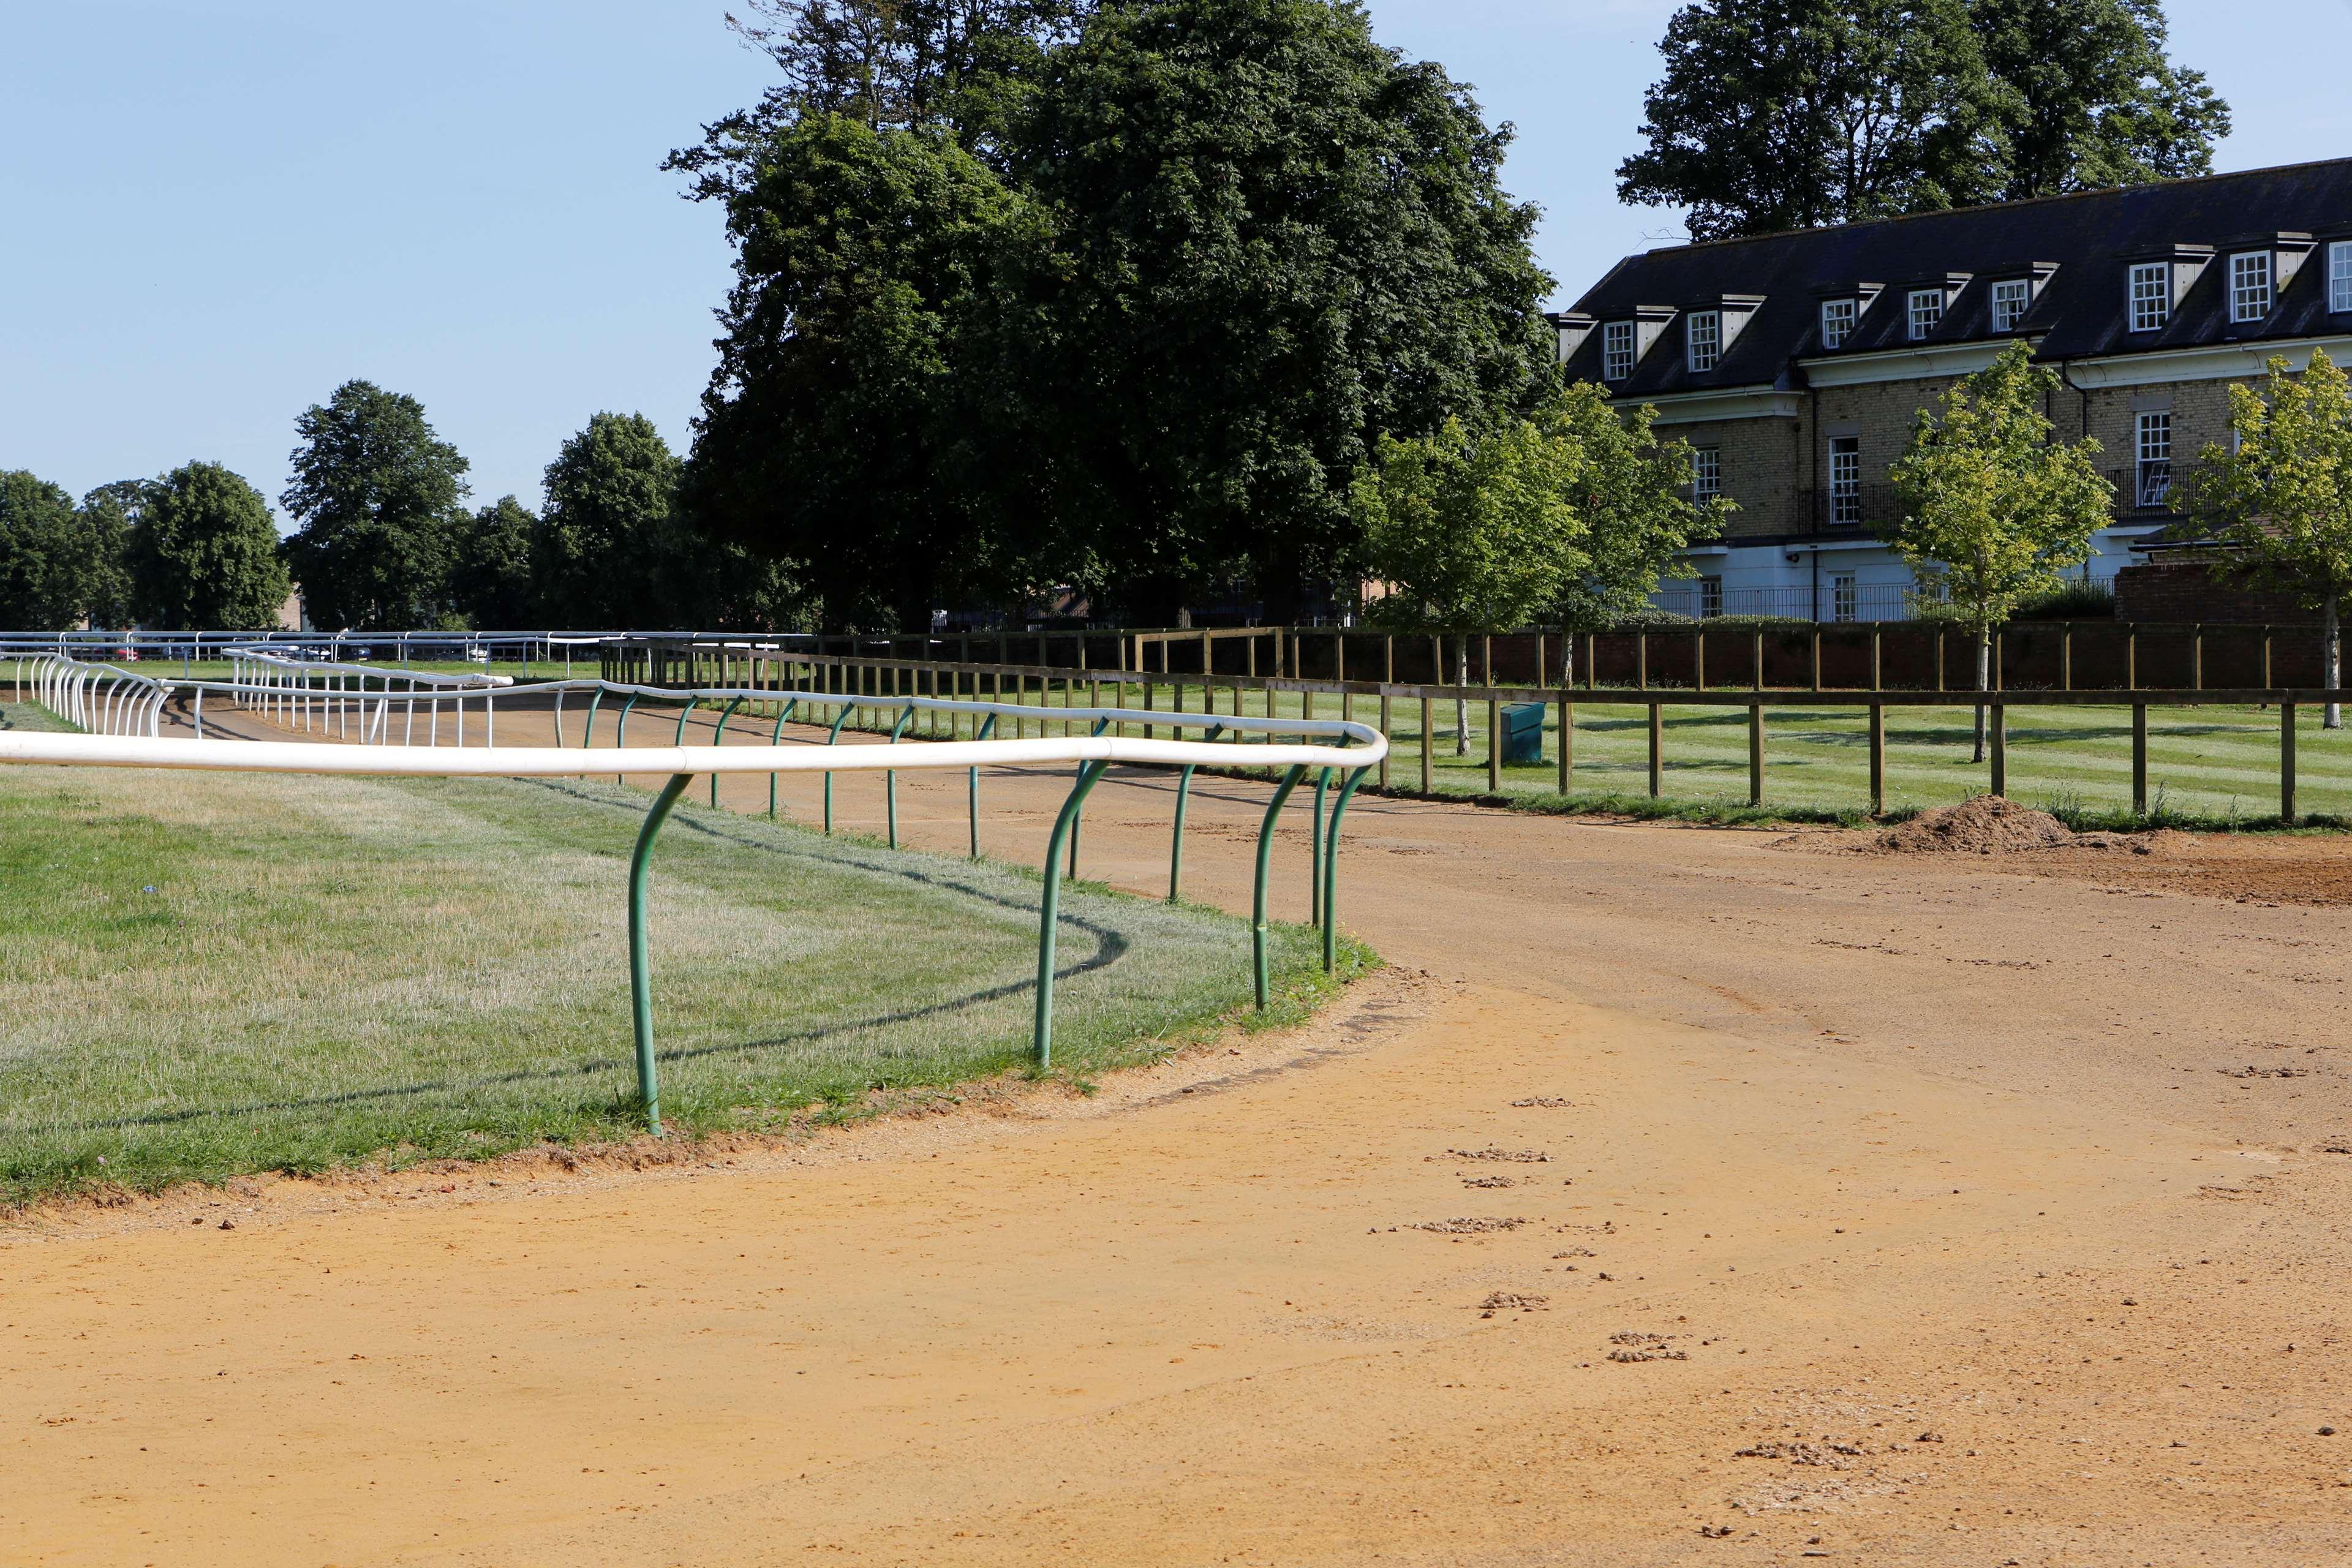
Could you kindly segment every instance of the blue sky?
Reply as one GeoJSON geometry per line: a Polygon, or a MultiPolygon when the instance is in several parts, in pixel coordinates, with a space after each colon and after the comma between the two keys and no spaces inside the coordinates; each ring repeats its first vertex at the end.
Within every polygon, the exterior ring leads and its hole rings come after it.
{"type": "MultiPolygon", "coordinates": [[[[658,161],[705,121],[755,96],[765,67],[722,27],[720,0],[408,0],[394,5],[261,0],[54,0],[8,6],[0,25],[0,468],[27,468],[76,491],[199,458],[227,462],[272,498],[283,488],[295,415],[353,375],[413,394],[471,462],[478,501],[512,491],[536,506],[541,471],[563,438],[600,409],[645,412],[679,448],[711,362],[709,310],[724,294],[729,259],[717,213],[680,201],[658,161]]],[[[1675,237],[1675,214],[1619,207],[1612,169],[1632,149],[1669,0],[1370,0],[1381,37],[1473,84],[1489,116],[1519,127],[1507,183],[1546,210],[1538,253],[1570,298],[1619,256],[1675,237]]],[[[2174,53],[2208,71],[2236,110],[2238,129],[2220,153],[2225,170],[2352,153],[2352,101],[2334,64],[2352,56],[2352,0],[2172,0],[2174,53]]]]}

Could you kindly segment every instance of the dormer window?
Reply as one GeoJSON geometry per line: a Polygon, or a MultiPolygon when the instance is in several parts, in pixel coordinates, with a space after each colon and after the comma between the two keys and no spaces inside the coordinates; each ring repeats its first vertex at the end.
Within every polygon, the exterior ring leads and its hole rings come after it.
{"type": "Polygon", "coordinates": [[[2270,311],[2273,297],[2272,257],[2268,250],[2235,254],[2230,258],[2231,316],[2231,323],[2249,323],[2261,321],[2270,311]]]}
{"type": "Polygon", "coordinates": [[[1924,340],[1933,332],[1940,322],[1946,302],[1946,294],[1943,289],[1922,289],[1909,290],[1907,301],[1908,337],[1913,341],[1924,340]]]}
{"type": "Polygon", "coordinates": [[[1858,300],[1852,298],[1826,300],[1821,305],[1820,331],[1822,347],[1826,351],[1839,349],[1852,334],[1858,320],[1858,300]]]}
{"type": "Polygon", "coordinates": [[[1722,320],[1718,310],[1692,311],[1685,319],[1686,361],[1690,373],[1700,374],[1713,370],[1720,357],[1722,320]]]}
{"type": "Polygon", "coordinates": [[[2026,313],[2031,300],[2031,284],[2026,279],[1997,281],[1993,286],[1991,300],[1991,330],[1998,334],[2014,331],[2026,313]]]}
{"type": "Polygon", "coordinates": [[[2171,264],[2165,262],[2135,263],[2128,270],[2127,293],[2129,330],[2134,332],[2159,331],[2168,322],[2171,305],[2171,264]]]}
{"type": "Polygon", "coordinates": [[[1606,382],[1622,381],[1632,376],[1635,364],[1635,324],[1631,321],[1610,321],[1603,326],[1602,363],[1602,379],[1606,382]]]}
{"type": "Polygon", "coordinates": [[[2333,313],[2352,312],[2352,241],[2335,241],[2328,246],[2328,279],[2329,310],[2333,313]]]}

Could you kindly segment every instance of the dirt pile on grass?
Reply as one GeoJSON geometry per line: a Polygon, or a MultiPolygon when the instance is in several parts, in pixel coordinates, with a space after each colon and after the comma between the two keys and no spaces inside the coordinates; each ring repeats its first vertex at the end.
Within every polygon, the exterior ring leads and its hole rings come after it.
{"type": "Polygon", "coordinates": [[[1784,842],[1789,847],[1822,848],[1875,855],[1965,855],[1999,856],[2057,850],[2111,850],[2143,856],[2152,854],[2158,835],[2105,832],[2074,833],[2051,815],[1997,795],[1978,795],[1958,805],[1931,810],[1891,828],[1858,835],[1800,835],[1784,842]]]}

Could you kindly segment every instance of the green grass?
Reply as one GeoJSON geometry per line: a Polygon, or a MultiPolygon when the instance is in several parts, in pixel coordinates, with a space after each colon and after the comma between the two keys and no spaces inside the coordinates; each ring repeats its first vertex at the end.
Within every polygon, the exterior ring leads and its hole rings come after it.
{"type": "MultiPolygon", "coordinates": [[[[1747,708],[1664,708],[1662,797],[1649,798],[1645,707],[1576,703],[1573,792],[1557,794],[1558,710],[1547,710],[1542,764],[1503,769],[1503,802],[1545,811],[1594,811],[1716,823],[1780,821],[1863,822],[1869,809],[1867,716],[1865,708],[1767,708],[1765,807],[1748,807],[1747,708]]],[[[2012,707],[2008,714],[2010,796],[2053,811],[2076,826],[2168,826],[2237,829],[2277,825],[2279,720],[2276,710],[2241,706],[2148,709],[2150,814],[2132,815],[2129,707],[2012,707]]],[[[1886,805],[1889,817],[1953,803],[1990,788],[1990,764],[1970,763],[1972,710],[1959,707],[1887,710],[1886,805]]],[[[2320,710],[2305,705],[2297,711],[2298,816],[2325,826],[2352,824],[2352,729],[2324,731],[2320,710]]],[[[1433,703],[1433,793],[1488,798],[1485,704],[1470,704],[1468,756],[1456,756],[1454,705],[1433,703]]],[[[1393,703],[1390,784],[1400,791],[1418,791],[1423,744],[1417,701],[1393,703]]],[[[1378,700],[1357,699],[1352,717],[1377,723],[1378,700]]],[[[1279,716],[1301,716],[1299,695],[1276,694],[1279,716]]],[[[1315,716],[1338,717],[1338,699],[1318,697],[1315,716]]],[[[1264,713],[1265,694],[1248,692],[1247,711],[1264,713]]]]}
{"type": "MultiPolygon", "coordinates": [[[[492,1154],[539,1140],[598,1141],[636,1130],[623,903],[627,853],[649,797],[606,783],[373,780],[0,768],[0,1203],[110,1183],[139,1190],[257,1172],[492,1154]]],[[[779,1128],[796,1115],[856,1115],[883,1091],[944,1088],[1027,1065],[1039,881],[1018,868],[905,852],[682,805],[659,844],[652,884],[653,958],[665,1123],[682,1131],[779,1128]]],[[[1220,1027],[1249,997],[1246,924],[1224,913],[1125,897],[1084,883],[1066,891],[1055,1022],[1056,1071],[1075,1080],[1163,1054],[1220,1027]]],[[[1328,990],[1311,929],[1282,925],[1273,938],[1278,1021],[1301,1016],[1328,990]]],[[[1349,943],[1343,975],[1378,962],[1349,943]]]]}

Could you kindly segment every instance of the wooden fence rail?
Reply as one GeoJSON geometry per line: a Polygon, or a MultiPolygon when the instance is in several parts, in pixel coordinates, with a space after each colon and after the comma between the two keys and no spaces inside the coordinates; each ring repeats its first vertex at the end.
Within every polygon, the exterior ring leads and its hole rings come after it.
{"type": "MultiPolygon", "coordinates": [[[[1297,696],[1304,717],[1315,717],[1318,700],[1329,699],[1339,718],[1373,722],[1392,738],[1397,703],[1415,703],[1420,733],[1419,791],[1433,794],[1431,734],[1433,705],[1451,701],[1483,705],[1486,717],[1488,790],[1502,792],[1505,704],[1542,703],[1557,710],[1557,791],[1570,794],[1574,777],[1574,710],[1577,703],[1646,708],[1649,795],[1659,798],[1664,784],[1664,710],[1669,708],[1745,708],[1748,718],[1748,804],[1764,804],[1766,713],[1771,708],[1837,708],[1866,710],[1871,811],[1885,812],[1887,709],[1986,709],[1992,793],[2007,794],[2007,718],[2010,708],[2130,707],[2132,713],[2132,801],[2136,816],[2147,811],[2147,711],[2151,707],[2273,706],[2280,710],[2280,816],[2287,823],[2297,821],[2294,717],[2305,705],[2352,702],[2352,690],[2301,687],[2247,686],[2198,689],[1923,690],[1878,687],[1865,689],[1541,686],[1315,679],[1287,675],[1074,668],[1067,666],[946,661],[630,641],[609,644],[603,652],[606,679],[676,687],[734,685],[821,700],[827,692],[875,697],[903,695],[1036,703],[1037,718],[1013,722],[1013,735],[1047,734],[1056,707],[1133,706],[1199,713],[1204,729],[1223,714],[1241,715],[1253,704],[1270,716],[1281,696],[1297,696]]],[[[955,717],[931,714],[929,738],[960,738],[955,717]]],[[[1391,789],[1389,763],[1382,761],[1379,786],[1391,789]]]]}

